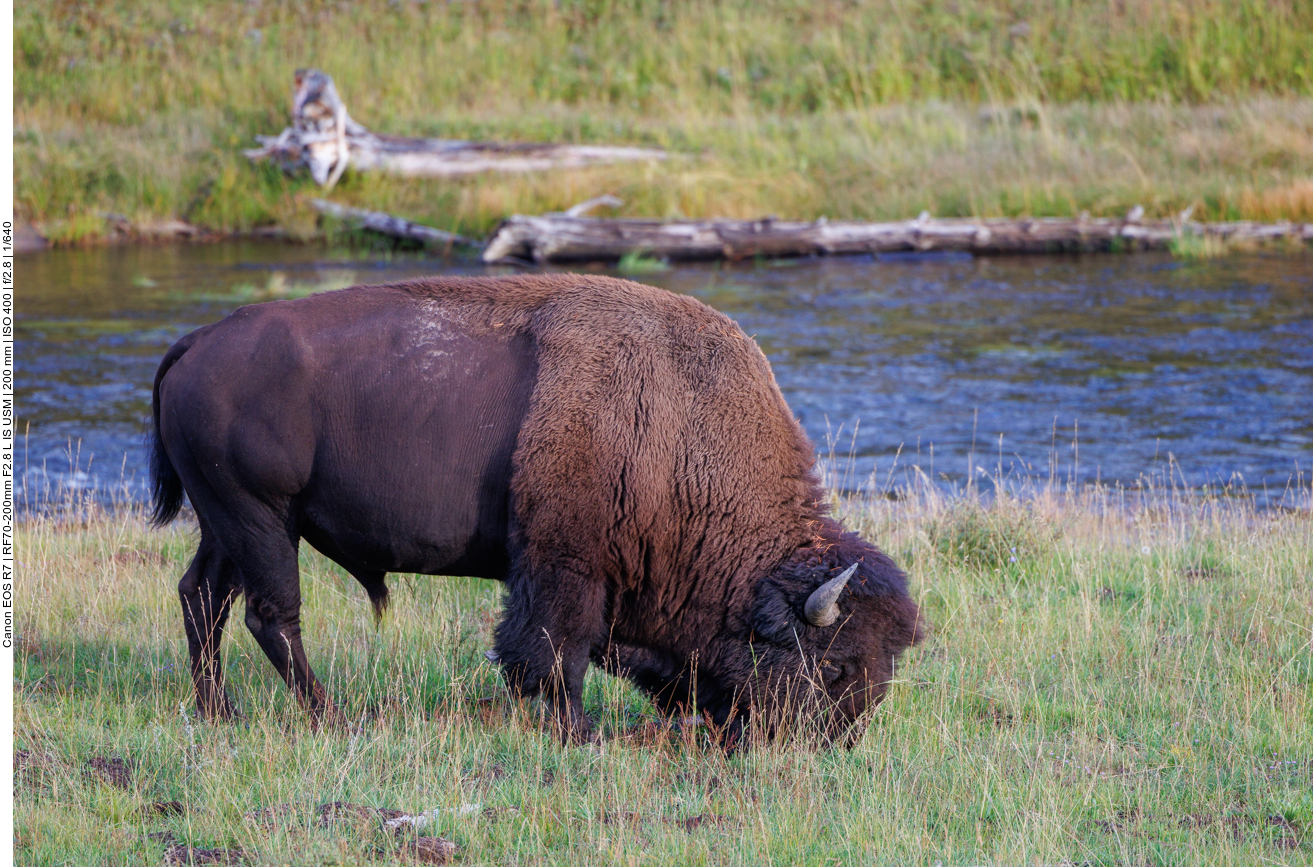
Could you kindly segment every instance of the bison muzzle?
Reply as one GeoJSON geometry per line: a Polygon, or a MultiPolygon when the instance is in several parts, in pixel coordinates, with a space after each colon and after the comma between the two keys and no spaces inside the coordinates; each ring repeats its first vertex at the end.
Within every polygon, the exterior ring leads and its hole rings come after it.
{"type": "Polygon", "coordinates": [[[478,576],[504,583],[504,609],[492,655],[514,693],[548,698],[567,738],[589,734],[580,694],[589,660],[634,682],[666,713],[700,712],[734,745],[754,718],[766,736],[799,717],[818,722],[823,735],[836,739],[883,696],[898,654],[919,639],[918,609],[907,594],[905,576],[886,555],[826,514],[812,446],[785,404],[762,352],[731,320],[693,299],[635,283],[597,276],[541,275],[504,278],[430,279],[352,289],[246,307],[179,340],[164,356],[154,380],[152,466],[155,524],[171,521],[188,495],[200,525],[200,547],[178,586],[198,707],[209,718],[232,715],[218,655],[233,598],[245,594],[245,625],[316,721],[336,711],[305,657],[301,636],[298,544],[303,539],[356,577],[381,612],[388,572],[478,576]]]}

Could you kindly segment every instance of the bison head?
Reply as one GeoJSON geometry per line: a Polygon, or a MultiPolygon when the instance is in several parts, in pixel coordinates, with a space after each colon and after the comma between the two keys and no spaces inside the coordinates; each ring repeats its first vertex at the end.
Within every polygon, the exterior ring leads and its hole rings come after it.
{"type": "Polygon", "coordinates": [[[767,738],[800,725],[830,743],[853,744],[861,731],[853,725],[884,696],[899,653],[922,638],[918,609],[906,592],[906,577],[888,557],[871,544],[827,521],[833,529],[826,539],[799,548],[772,572],[759,578],[745,608],[729,615],[720,631],[702,635],[694,647],[677,652],[659,640],[643,644],[613,641],[593,657],[599,664],[642,687],[666,713],[682,715],[694,706],[723,731],[727,748],[741,743],[746,722],[753,722],[752,731],[767,738]]]}
{"type": "Polygon", "coordinates": [[[796,722],[816,723],[827,741],[852,743],[860,733],[852,725],[884,697],[898,654],[922,638],[917,606],[906,594],[906,577],[888,557],[871,544],[850,533],[838,533],[837,537],[798,549],[787,561],[760,581],[748,621],[752,671],[742,682],[767,735],[796,722]]]}

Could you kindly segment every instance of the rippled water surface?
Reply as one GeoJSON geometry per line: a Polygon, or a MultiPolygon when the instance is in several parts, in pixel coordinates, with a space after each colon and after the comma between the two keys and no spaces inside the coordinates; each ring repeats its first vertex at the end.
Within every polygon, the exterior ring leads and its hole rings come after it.
{"type": "MultiPolygon", "coordinates": [[[[946,484],[963,484],[968,473],[1049,478],[1134,482],[1147,472],[1160,477],[1173,459],[1175,480],[1193,486],[1241,478],[1253,490],[1281,491],[1313,466],[1313,256],[1256,256],[1184,263],[1157,256],[998,258],[895,256],[809,260],[761,265],[685,267],[637,278],[699,298],[736,319],[767,353],[787,400],[821,450],[836,453],[842,483],[853,488],[917,464],[946,484]]],[[[146,464],[140,442],[157,359],[176,338],[246,303],[428,273],[483,274],[478,263],[326,253],[322,250],[261,243],[52,251],[19,258],[18,385],[19,435],[26,429],[24,502],[61,491],[119,487],[140,497],[146,464]]]]}

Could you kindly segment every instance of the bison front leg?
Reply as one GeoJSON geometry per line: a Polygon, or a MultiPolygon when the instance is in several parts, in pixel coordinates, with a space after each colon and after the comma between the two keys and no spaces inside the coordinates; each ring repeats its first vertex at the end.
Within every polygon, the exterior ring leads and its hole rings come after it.
{"type": "Polygon", "coordinates": [[[592,724],[583,711],[582,690],[591,651],[605,636],[605,590],[586,579],[570,579],[545,582],[513,575],[508,579],[504,616],[496,631],[495,646],[507,682],[512,691],[523,697],[542,696],[551,703],[564,741],[582,742],[591,736],[592,724]]]}
{"type": "Polygon", "coordinates": [[[224,687],[220,655],[220,645],[235,591],[235,568],[207,531],[203,531],[196,555],[179,584],[179,594],[190,658],[191,673],[196,695],[198,713],[205,719],[226,719],[233,717],[233,707],[224,687]]]}

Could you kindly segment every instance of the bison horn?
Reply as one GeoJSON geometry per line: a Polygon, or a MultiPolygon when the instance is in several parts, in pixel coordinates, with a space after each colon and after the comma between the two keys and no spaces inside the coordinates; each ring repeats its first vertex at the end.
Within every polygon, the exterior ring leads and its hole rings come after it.
{"type": "Polygon", "coordinates": [[[836,621],[839,616],[838,599],[845,586],[856,570],[858,564],[853,564],[841,574],[823,584],[808,597],[804,607],[804,612],[807,622],[816,627],[827,627],[836,621]]]}

